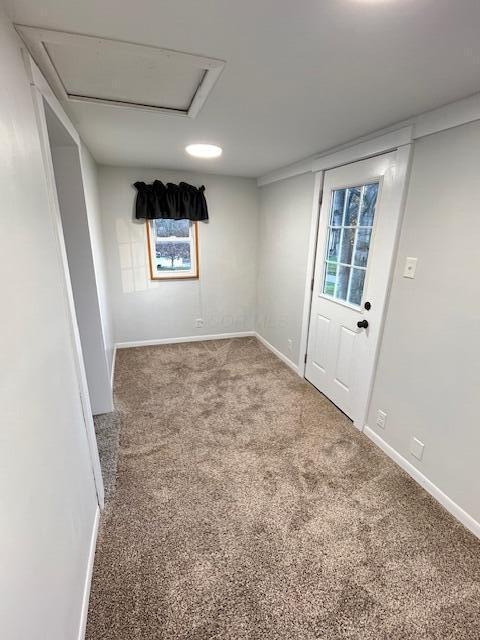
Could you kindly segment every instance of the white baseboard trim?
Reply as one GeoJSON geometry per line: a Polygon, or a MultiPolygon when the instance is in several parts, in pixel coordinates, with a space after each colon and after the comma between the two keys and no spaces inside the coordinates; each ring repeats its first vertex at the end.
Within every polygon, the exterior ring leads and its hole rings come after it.
{"type": "Polygon", "coordinates": [[[171,344],[202,341],[225,339],[244,337],[251,337],[256,335],[254,331],[248,331],[244,332],[237,332],[217,334],[188,336],[175,338],[166,338],[150,340],[134,341],[122,342],[116,343],[115,348],[119,349],[135,347],[160,345],[165,344],[171,344]]]}
{"type": "Polygon", "coordinates": [[[110,381],[112,392],[113,394],[114,377],[115,369],[116,357],[117,349],[117,345],[115,344],[113,348],[112,362],[111,365],[111,377],[110,381]]]}
{"type": "Polygon", "coordinates": [[[112,368],[112,386],[113,380],[115,361],[115,357],[117,349],[168,344],[172,344],[192,342],[224,339],[244,337],[255,337],[267,348],[271,351],[297,374],[300,375],[298,366],[286,356],[272,345],[261,335],[254,331],[248,331],[244,332],[237,332],[218,334],[179,337],[177,338],[164,338],[152,340],[133,341],[119,342],[115,344],[114,351],[114,358],[112,368]]]}
{"type": "Polygon", "coordinates": [[[275,347],[268,342],[264,337],[257,333],[255,333],[256,338],[268,349],[273,353],[297,374],[297,375],[301,375],[299,371],[298,366],[280,351],[275,347]]]}
{"type": "Polygon", "coordinates": [[[380,437],[377,433],[365,425],[364,430],[365,435],[381,449],[431,495],[452,515],[477,537],[480,538],[480,524],[442,491],[413,465],[380,437]]]}
{"type": "Polygon", "coordinates": [[[87,570],[85,578],[84,589],[78,635],[78,640],[84,640],[85,636],[89,606],[90,591],[93,572],[97,537],[99,527],[100,511],[97,506],[91,537],[87,570]]]}

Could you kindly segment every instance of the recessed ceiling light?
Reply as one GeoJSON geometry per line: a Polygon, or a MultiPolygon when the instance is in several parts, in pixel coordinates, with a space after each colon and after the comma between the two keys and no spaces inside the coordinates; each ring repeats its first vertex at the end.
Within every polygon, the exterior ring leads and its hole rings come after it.
{"type": "Polygon", "coordinates": [[[186,152],[190,155],[195,157],[204,158],[215,158],[219,157],[222,153],[222,148],[218,146],[210,144],[191,144],[186,147],[186,152]]]}

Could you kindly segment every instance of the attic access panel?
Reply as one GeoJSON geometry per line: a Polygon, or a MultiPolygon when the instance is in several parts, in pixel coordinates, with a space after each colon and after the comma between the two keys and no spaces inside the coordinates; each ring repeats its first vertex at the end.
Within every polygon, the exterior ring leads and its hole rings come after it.
{"type": "Polygon", "coordinates": [[[15,25],[35,61],[55,89],[59,98],[70,101],[81,101],[99,103],[120,107],[159,111],[192,117],[197,115],[223,69],[225,61],[155,47],[83,35],[74,34],[25,26],[15,25]]]}

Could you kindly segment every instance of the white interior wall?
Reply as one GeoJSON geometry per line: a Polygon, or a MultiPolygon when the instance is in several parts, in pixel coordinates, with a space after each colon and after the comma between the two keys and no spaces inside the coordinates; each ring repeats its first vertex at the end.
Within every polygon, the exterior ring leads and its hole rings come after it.
{"type": "Polygon", "coordinates": [[[2,639],[21,640],[43,637],[52,640],[76,640],[78,636],[91,538],[97,510],[97,503],[73,353],[63,272],[48,195],[30,87],[21,55],[20,41],[0,6],[0,76],[2,80],[0,99],[0,188],[2,195],[2,217],[0,239],[0,261],[2,269],[2,300],[4,311],[0,317],[0,404],[2,411],[0,458],[0,498],[1,512],[0,543],[0,626],[2,639]]]}
{"type": "MultiPolygon", "coordinates": [[[[0,530],[2,555],[0,621],[1,633],[10,640],[38,637],[38,630],[50,640],[77,638],[90,541],[97,505],[76,378],[61,265],[48,200],[29,84],[21,61],[19,40],[0,9],[0,74],[3,80],[0,101],[0,126],[2,133],[0,182],[4,206],[0,253],[4,274],[3,300],[10,313],[1,315],[0,348],[5,364],[0,370],[0,398],[3,414],[0,454],[0,499],[3,525],[0,530]]],[[[257,231],[257,194],[254,181],[186,173],[104,167],[100,171],[105,246],[108,252],[108,286],[103,279],[102,242],[95,191],[95,164],[83,149],[82,156],[90,226],[107,354],[111,355],[112,333],[109,319],[107,285],[113,298],[116,340],[129,341],[253,330],[258,255],[257,330],[289,359],[298,360],[308,240],[313,191],[313,176],[308,174],[263,187],[260,193],[260,219],[257,231]],[[158,179],[206,184],[212,224],[200,226],[200,281],[151,284],[146,274],[144,226],[132,222],[135,179],[158,179]],[[197,316],[205,319],[204,329],[193,328],[197,316]]],[[[475,215],[480,145],[480,125],[476,122],[416,142],[407,206],[368,423],[381,437],[479,522],[478,457],[480,441],[474,400],[479,382],[478,296],[479,236],[475,215]],[[407,255],[419,258],[416,280],[402,279],[403,262],[407,255]],[[416,461],[408,452],[413,435],[425,442],[424,460],[416,461]],[[386,430],[375,427],[376,410],[387,411],[386,430]]]]}
{"type": "Polygon", "coordinates": [[[216,334],[225,334],[253,331],[254,325],[256,279],[258,196],[255,180],[189,172],[101,166],[99,170],[99,188],[108,271],[108,283],[114,323],[114,334],[116,343],[151,341],[216,334]],[[135,181],[151,183],[154,179],[175,183],[185,181],[198,186],[205,184],[210,218],[209,223],[199,222],[199,251],[200,279],[194,280],[150,281],[148,270],[145,222],[134,221],[135,181]],[[204,320],[204,326],[198,329],[194,322],[200,318],[204,320]]]}
{"type": "Polygon", "coordinates": [[[99,199],[98,182],[98,167],[85,145],[82,143],[80,148],[85,200],[93,260],[97,290],[97,294],[100,310],[103,338],[109,375],[111,376],[113,364],[114,346],[113,329],[107,281],[107,274],[99,199]]]}
{"type": "Polygon", "coordinates": [[[480,143],[480,121],[430,136],[416,142],[403,226],[368,421],[368,426],[412,464],[435,485],[480,523],[480,487],[479,476],[480,434],[476,399],[480,385],[480,339],[478,330],[480,313],[478,274],[480,270],[480,228],[478,224],[478,198],[480,143]],[[403,278],[406,256],[419,258],[415,280],[403,278]],[[423,459],[419,461],[409,452],[413,436],[425,443],[423,459]],[[378,408],[387,413],[386,429],[376,427],[376,415],[378,408]]]}
{"type": "MultiPolygon", "coordinates": [[[[478,473],[480,438],[474,402],[480,382],[478,363],[480,359],[478,285],[480,235],[476,223],[476,190],[480,149],[480,123],[476,122],[426,137],[416,142],[405,217],[384,334],[380,347],[380,357],[367,424],[389,445],[476,521],[480,522],[480,510],[478,473]],[[402,275],[406,256],[418,257],[416,280],[404,279],[402,275]],[[413,436],[425,443],[424,459],[418,462],[410,453],[410,443],[413,436]],[[375,427],[377,409],[388,414],[386,430],[375,427]]],[[[271,326],[258,327],[258,332],[286,357],[297,362],[297,351],[289,353],[287,340],[293,337],[295,350],[301,328],[303,300],[306,276],[306,258],[313,189],[313,176],[305,174],[261,187],[260,213],[258,309],[260,319],[269,317],[271,326]],[[293,263],[292,246],[300,257],[294,277],[285,272],[287,264],[293,263]]]]}
{"type": "MultiPolygon", "coordinates": [[[[103,331],[93,254],[82,174],[79,149],[73,142],[70,146],[57,146],[53,143],[51,148],[56,184],[74,299],[92,411],[94,415],[105,413],[113,409],[110,379],[110,370],[108,365],[103,331]]],[[[55,116],[47,111],[47,121],[55,116]]]]}
{"type": "Polygon", "coordinates": [[[299,357],[308,251],[315,182],[313,172],[273,183],[260,189],[259,239],[256,331],[269,343],[297,365],[299,357]],[[290,349],[289,340],[293,343],[290,349]]]}

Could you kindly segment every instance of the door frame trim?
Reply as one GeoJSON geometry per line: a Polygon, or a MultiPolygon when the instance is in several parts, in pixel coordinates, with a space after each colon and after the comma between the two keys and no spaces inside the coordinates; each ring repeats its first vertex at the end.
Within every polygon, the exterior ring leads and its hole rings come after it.
{"type": "Polygon", "coordinates": [[[44,168],[44,177],[47,188],[51,215],[55,229],[59,258],[62,268],[65,300],[69,319],[72,348],[79,392],[79,396],[84,422],[91,466],[99,509],[103,510],[105,502],[103,481],[87,381],[71,283],[60,212],[55,183],[53,164],[46,119],[45,106],[45,100],[69,133],[78,148],[79,158],[81,162],[80,138],[65,114],[60,104],[55,97],[39,72],[29,54],[23,49],[24,60],[30,84],[32,98],[35,114],[44,168]]]}
{"type": "Polygon", "coordinates": [[[315,174],[314,191],[309,236],[309,242],[307,258],[306,278],[305,283],[302,322],[298,368],[298,372],[301,377],[305,379],[306,359],[312,297],[312,283],[314,276],[318,234],[318,228],[320,217],[321,202],[323,193],[324,171],[319,171],[315,174]]]}
{"type": "MultiPolygon", "coordinates": [[[[331,156],[332,166],[324,167],[319,171],[315,173],[315,178],[306,273],[299,360],[298,365],[298,374],[305,379],[306,361],[312,298],[312,283],[314,276],[319,223],[323,192],[324,177],[326,171],[348,164],[352,164],[363,159],[358,156],[358,149],[356,145],[343,151],[341,157],[331,156]],[[338,165],[334,163],[340,161],[338,165]]],[[[398,252],[399,239],[403,221],[406,197],[408,191],[409,177],[412,158],[413,142],[399,145],[393,150],[390,145],[391,141],[385,138],[385,148],[370,156],[383,155],[393,151],[397,151],[397,162],[396,167],[399,175],[403,180],[403,186],[396,196],[394,205],[398,210],[397,223],[388,272],[388,282],[385,296],[385,300],[380,322],[378,338],[375,350],[374,363],[365,404],[361,417],[354,422],[354,426],[362,432],[365,426],[378,364],[378,358],[383,336],[386,315],[388,308],[394,268],[398,252]]]]}
{"type": "Polygon", "coordinates": [[[312,171],[324,170],[328,170],[358,161],[384,154],[398,149],[403,146],[410,144],[412,140],[413,129],[411,125],[392,132],[384,134],[367,141],[359,142],[344,149],[333,152],[319,158],[312,163],[312,171]]]}

